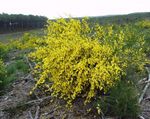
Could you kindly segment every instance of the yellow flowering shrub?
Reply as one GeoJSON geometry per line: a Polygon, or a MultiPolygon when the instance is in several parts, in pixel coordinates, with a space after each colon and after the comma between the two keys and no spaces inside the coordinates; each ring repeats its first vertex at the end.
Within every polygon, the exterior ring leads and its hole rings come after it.
{"type": "Polygon", "coordinates": [[[4,80],[6,77],[6,71],[5,66],[2,60],[0,58],[0,90],[2,88],[4,80]]]}
{"type": "Polygon", "coordinates": [[[29,33],[25,33],[22,38],[17,41],[14,41],[14,42],[16,45],[16,47],[22,50],[28,49],[32,50],[30,49],[35,49],[35,47],[38,47],[41,43],[42,45],[42,39],[38,38],[39,37],[33,36],[33,35],[29,33]]]}
{"type": "Polygon", "coordinates": [[[44,44],[45,41],[43,41],[42,37],[36,36],[30,33],[24,33],[22,37],[18,39],[12,39],[7,45],[8,50],[17,49],[24,51],[25,49],[25,51],[28,50],[30,51],[34,49],[42,44],[44,44]]]}
{"type": "Polygon", "coordinates": [[[137,26],[144,28],[150,28],[150,20],[146,19],[148,20],[143,20],[136,23],[137,26]]]}
{"type": "Polygon", "coordinates": [[[35,48],[35,51],[29,54],[29,57],[33,60],[37,62],[37,64],[34,71],[38,74],[39,78],[34,89],[41,86],[45,86],[49,88],[53,92],[52,95],[65,99],[69,104],[79,96],[85,98],[85,103],[90,102],[92,98],[96,96],[98,92],[107,93],[109,89],[113,87],[120,79],[121,81],[122,76],[126,76],[127,69],[132,65],[138,69],[142,69],[144,64],[146,61],[145,55],[143,52],[142,48],[144,44],[144,38],[140,37],[132,39],[134,35],[132,33],[126,34],[125,33],[130,30],[127,29],[123,30],[122,29],[114,30],[112,26],[108,26],[104,27],[97,24],[91,26],[86,19],[79,20],[75,19],[59,19],[56,21],[49,21],[47,28],[47,34],[43,40],[44,43],[35,48]],[[52,81],[52,85],[48,84],[52,81]]]}
{"type": "Polygon", "coordinates": [[[7,45],[1,42],[0,43],[0,58],[4,58],[5,57],[8,50],[7,45]]]}

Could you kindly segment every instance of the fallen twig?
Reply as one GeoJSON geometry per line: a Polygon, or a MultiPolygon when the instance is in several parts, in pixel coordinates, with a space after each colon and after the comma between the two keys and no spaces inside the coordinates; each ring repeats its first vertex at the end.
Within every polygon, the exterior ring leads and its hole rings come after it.
{"type": "Polygon", "coordinates": [[[25,58],[27,63],[28,63],[29,66],[32,71],[34,70],[32,69],[34,69],[29,60],[27,56],[25,58]]]}
{"type": "Polygon", "coordinates": [[[146,112],[150,112],[150,109],[145,109],[142,111],[146,112]]]}
{"type": "Polygon", "coordinates": [[[28,110],[28,112],[30,119],[33,119],[33,117],[30,110],[29,112],[28,110]]]}
{"type": "Polygon", "coordinates": [[[139,115],[138,117],[141,119],[145,119],[143,116],[139,115]]]}
{"type": "Polygon", "coordinates": [[[145,94],[150,84],[149,80],[150,82],[150,72],[147,66],[146,69],[148,73],[148,82],[145,86],[139,99],[139,103],[141,103],[141,101],[142,101],[145,94]]]}
{"type": "Polygon", "coordinates": [[[146,81],[143,83],[150,83],[150,80],[146,81]]]}
{"type": "Polygon", "coordinates": [[[54,112],[59,108],[57,107],[55,108],[49,112],[47,112],[43,114],[42,115],[42,116],[46,116],[53,113],[54,112]]]}
{"type": "Polygon", "coordinates": [[[35,115],[35,118],[33,119],[39,119],[39,113],[40,107],[38,105],[37,108],[35,115]]]}
{"type": "Polygon", "coordinates": [[[150,100],[150,96],[145,98],[143,99],[145,100],[150,100]]]}
{"type": "Polygon", "coordinates": [[[40,108],[41,107],[37,106],[37,111],[36,109],[35,117],[33,118],[33,116],[31,112],[32,111],[28,111],[28,112],[30,119],[34,119],[39,119],[39,112],[40,108]]]}
{"type": "MultiPolygon", "coordinates": [[[[25,57],[27,64],[28,62],[29,68],[30,66],[31,74],[30,72],[29,76],[31,80],[35,81],[35,79],[33,77],[32,72],[34,69],[34,68],[30,62],[27,56],[25,57]]],[[[24,78],[29,78],[27,77],[26,77],[24,78]]]]}
{"type": "Polygon", "coordinates": [[[51,97],[52,96],[47,96],[47,97],[36,99],[38,100],[32,100],[24,104],[26,105],[34,103],[40,103],[47,99],[50,99],[51,97]]]}
{"type": "Polygon", "coordinates": [[[104,113],[101,111],[101,119],[105,119],[104,113]]]}
{"type": "Polygon", "coordinates": [[[30,80],[35,82],[35,80],[30,72],[27,76],[24,77],[20,77],[22,78],[18,81],[28,80],[29,78],[30,80]]]}
{"type": "Polygon", "coordinates": [[[144,78],[140,80],[139,79],[138,84],[141,84],[147,80],[147,78],[144,78]]]}
{"type": "Polygon", "coordinates": [[[139,84],[145,84],[150,83],[150,79],[149,81],[142,82],[139,84]]]}

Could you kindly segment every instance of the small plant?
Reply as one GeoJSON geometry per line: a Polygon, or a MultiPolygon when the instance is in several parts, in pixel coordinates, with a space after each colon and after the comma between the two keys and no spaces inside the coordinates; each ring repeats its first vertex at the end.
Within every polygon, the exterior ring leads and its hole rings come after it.
{"type": "Polygon", "coordinates": [[[7,71],[8,75],[10,75],[16,73],[17,71],[21,72],[19,71],[26,73],[28,70],[28,65],[26,64],[25,63],[23,60],[18,60],[14,62],[7,66],[7,71]]]}
{"type": "Polygon", "coordinates": [[[19,74],[23,73],[27,73],[28,69],[28,65],[27,65],[23,62],[25,61],[19,60],[17,61],[16,61],[8,65],[6,68],[7,74],[6,72],[5,80],[3,80],[3,88],[9,85],[9,84],[17,79],[17,74],[21,73],[19,74]]]}
{"type": "Polygon", "coordinates": [[[22,60],[17,60],[15,64],[15,65],[17,69],[18,70],[23,72],[26,73],[28,72],[28,68],[29,68],[27,64],[22,60]]]}

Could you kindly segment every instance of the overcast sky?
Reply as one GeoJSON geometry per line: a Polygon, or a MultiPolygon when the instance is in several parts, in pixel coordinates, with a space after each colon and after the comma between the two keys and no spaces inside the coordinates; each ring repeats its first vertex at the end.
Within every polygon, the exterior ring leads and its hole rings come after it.
{"type": "Polygon", "coordinates": [[[49,18],[67,17],[70,16],[74,17],[89,16],[100,16],[118,14],[126,14],[136,12],[150,12],[150,0],[0,0],[0,13],[19,14],[25,14],[42,15],[46,16],[49,18]]]}

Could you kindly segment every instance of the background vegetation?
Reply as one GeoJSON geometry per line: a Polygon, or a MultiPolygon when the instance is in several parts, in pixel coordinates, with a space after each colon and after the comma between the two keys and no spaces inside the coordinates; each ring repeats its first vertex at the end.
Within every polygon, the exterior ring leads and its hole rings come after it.
{"type": "Polygon", "coordinates": [[[12,32],[16,31],[20,31],[32,29],[43,28],[44,26],[45,25],[46,25],[47,18],[43,16],[26,15],[18,14],[20,15],[16,14],[11,14],[11,15],[3,13],[4,14],[0,14],[0,33],[12,32]]]}

